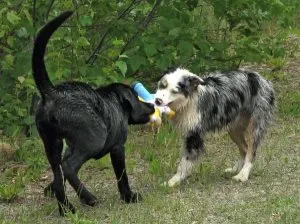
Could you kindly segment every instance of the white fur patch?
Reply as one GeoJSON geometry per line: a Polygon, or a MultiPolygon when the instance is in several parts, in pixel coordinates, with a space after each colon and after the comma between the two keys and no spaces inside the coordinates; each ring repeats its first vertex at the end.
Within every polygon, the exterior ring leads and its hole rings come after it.
{"type": "Polygon", "coordinates": [[[200,123],[201,119],[201,114],[197,112],[197,105],[196,98],[191,98],[193,99],[189,99],[185,107],[182,108],[182,109],[175,112],[175,116],[173,117],[172,122],[177,130],[183,135],[183,136],[187,134],[188,131],[192,129],[200,123]]]}
{"type": "Polygon", "coordinates": [[[191,174],[192,169],[194,162],[189,160],[188,161],[184,155],[181,159],[181,160],[178,167],[177,172],[168,182],[168,186],[173,187],[180,184],[185,178],[191,174]]]}
{"type": "Polygon", "coordinates": [[[172,73],[165,75],[161,80],[166,86],[166,88],[158,88],[157,93],[156,91],[155,97],[162,100],[163,105],[169,105],[172,110],[175,111],[175,115],[172,121],[174,125],[178,130],[181,134],[185,135],[188,131],[192,129],[197,125],[198,125],[201,120],[201,114],[197,111],[197,107],[198,103],[197,102],[199,95],[201,91],[206,91],[199,85],[196,93],[192,96],[186,97],[182,94],[176,94],[172,93],[177,90],[178,84],[184,77],[191,76],[195,76],[200,79],[199,77],[189,71],[185,69],[179,68],[172,73]]]}
{"type": "Polygon", "coordinates": [[[248,162],[246,162],[241,170],[237,175],[232,178],[237,181],[246,182],[248,180],[249,174],[253,165],[252,163],[248,162]]]}

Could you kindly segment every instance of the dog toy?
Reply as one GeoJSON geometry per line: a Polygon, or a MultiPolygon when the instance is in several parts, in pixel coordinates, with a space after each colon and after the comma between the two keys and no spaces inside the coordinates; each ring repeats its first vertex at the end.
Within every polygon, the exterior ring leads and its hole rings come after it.
{"type": "Polygon", "coordinates": [[[170,120],[175,114],[175,112],[171,110],[168,106],[159,106],[155,104],[155,99],[154,94],[152,94],[144,87],[142,83],[138,82],[134,82],[131,86],[132,89],[137,93],[140,100],[148,103],[152,103],[155,107],[155,111],[150,117],[150,122],[156,126],[158,127],[161,125],[162,121],[161,117],[162,117],[163,114],[166,114],[170,120]]]}

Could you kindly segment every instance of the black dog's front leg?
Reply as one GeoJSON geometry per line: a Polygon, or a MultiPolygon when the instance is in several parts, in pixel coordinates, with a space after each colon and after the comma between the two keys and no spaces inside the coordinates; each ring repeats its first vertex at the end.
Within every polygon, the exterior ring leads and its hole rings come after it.
{"type": "Polygon", "coordinates": [[[112,163],[115,173],[117,180],[118,188],[120,193],[121,199],[125,201],[127,203],[134,203],[142,200],[141,194],[137,193],[133,193],[130,188],[126,171],[125,162],[125,152],[124,147],[120,147],[111,151],[110,154],[112,163]]]}

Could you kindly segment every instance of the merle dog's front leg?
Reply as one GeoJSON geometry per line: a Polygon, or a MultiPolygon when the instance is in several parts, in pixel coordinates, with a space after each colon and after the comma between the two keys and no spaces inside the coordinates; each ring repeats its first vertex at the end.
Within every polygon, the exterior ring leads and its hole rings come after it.
{"type": "Polygon", "coordinates": [[[139,193],[133,193],[130,188],[126,171],[125,162],[125,150],[123,146],[115,149],[110,152],[110,154],[112,163],[117,180],[118,188],[120,193],[121,199],[125,201],[127,203],[134,203],[140,201],[141,201],[142,197],[139,193]]]}
{"type": "Polygon", "coordinates": [[[168,186],[172,187],[178,185],[187,177],[191,174],[192,168],[195,162],[197,162],[200,155],[204,150],[204,141],[200,130],[196,129],[196,130],[189,131],[185,138],[184,146],[181,159],[179,165],[177,169],[177,173],[168,181],[168,186]]]}

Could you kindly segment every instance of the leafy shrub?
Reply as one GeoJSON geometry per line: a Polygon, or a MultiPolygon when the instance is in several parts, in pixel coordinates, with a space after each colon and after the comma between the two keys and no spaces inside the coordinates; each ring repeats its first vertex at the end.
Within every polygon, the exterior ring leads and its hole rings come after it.
{"type": "Polygon", "coordinates": [[[169,1],[157,0],[140,1],[136,0],[114,1],[75,1],[65,0],[53,2],[44,0],[36,1],[34,5],[29,1],[6,0],[0,2],[0,108],[0,128],[8,136],[14,136],[33,126],[32,116],[33,110],[31,100],[36,91],[31,72],[31,58],[32,44],[37,30],[49,20],[64,10],[76,9],[75,15],[58,30],[50,41],[46,58],[47,66],[51,79],[55,83],[65,80],[80,80],[95,85],[104,84],[109,82],[139,79],[145,82],[155,80],[161,72],[172,66],[184,66],[197,73],[218,69],[226,69],[237,67],[243,62],[260,62],[267,60],[280,58],[278,62],[285,57],[286,51],[284,44],[287,34],[282,30],[295,26],[295,17],[299,11],[299,0],[267,0],[263,1],[257,0],[190,0],[186,1],[174,0],[169,1]]]}

